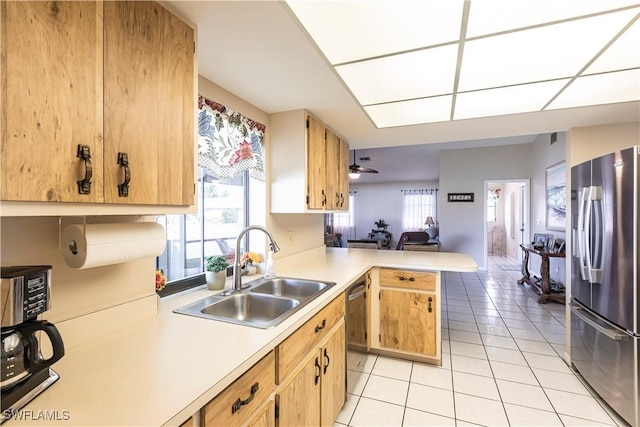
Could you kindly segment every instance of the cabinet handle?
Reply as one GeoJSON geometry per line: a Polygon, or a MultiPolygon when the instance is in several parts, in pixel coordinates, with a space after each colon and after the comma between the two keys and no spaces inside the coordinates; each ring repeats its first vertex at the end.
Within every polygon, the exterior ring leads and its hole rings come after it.
{"type": "Polygon", "coordinates": [[[321,374],[321,367],[317,356],[315,359],[315,366],[317,369],[317,373],[315,377],[315,381],[314,384],[317,385],[319,381],[321,374]]]}
{"type": "Polygon", "coordinates": [[[324,206],[326,205],[327,201],[327,199],[324,189],[321,192],[322,196],[322,200],[321,205],[324,206]]]}
{"type": "Polygon", "coordinates": [[[118,192],[120,197],[128,197],[129,193],[130,171],[128,160],[128,156],[127,153],[119,152],[118,154],[117,163],[124,168],[124,180],[122,184],[118,184],[118,192]]]}
{"type": "Polygon", "coordinates": [[[340,195],[337,191],[336,194],[336,206],[341,206],[340,195]]]}
{"type": "Polygon", "coordinates": [[[415,278],[413,277],[408,278],[408,279],[403,276],[400,276],[398,277],[400,281],[404,281],[407,280],[411,282],[414,282],[415,280],[415,278]]]}
{"type": "Polygon", "coordinates": [[[430,314],[433,310],[432,309],[432,301],[433,301],[432,297],[429,297],[428,300],[428,311],[430,314]]]}
{"type": "Polygon", "coordinates": [[[251,386],[250,392],[250,396],[244,400],[243,400],[239,398],[233,403],[232,408],[232,414],[234,414],[241,409],[241,407],[250,403],[254,398],[256,394],[259,389],[259,383],[257,382],[251,386]]]}
{"type": "Polygon", "coordinates": [[[322,323],[321,324],[316,326],[315,329],[315,334],[326,327],[326,319],[323,319],[322,323]]]}
{"type": "Polygon", "coordinates": [[[328,367],[330,363],[330,359],[328,353],[327,354],[327,350],[325,347],[324,352],[324,356],[326,360],[326,364],[325,364],[323,369],[323,373],[326,374],[327,370],[328,367]]]}
{"type": "Polygon", "coordinates": [[[80,143],[77,147],[77,157],[82,159],[85,163],[85,174],[84,179],[77,181],[79,194],[90,194],[91,190],[92,166],[91,160],[90,147],[86,145],[80,145],[80,143]]]}
{"type": "Polygon", "coordinates": [[[340,193],[340,206],[343,207],[344,205],[344,198],[343,193],[340,193]]]}
{"type": "Polygon", "coordinates": [[[370,274],[367,274],[366,279],[367,277],[367,288],[370,288],[370,286],[372,282],[370,274]]]}

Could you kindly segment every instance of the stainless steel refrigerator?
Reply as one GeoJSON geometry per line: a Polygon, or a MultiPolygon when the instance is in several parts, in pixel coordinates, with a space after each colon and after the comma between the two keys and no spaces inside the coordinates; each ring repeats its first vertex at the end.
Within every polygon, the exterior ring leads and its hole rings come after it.
{"type": "Polygon", "coordinates": [[[574,367],[602,398],[631,425],[640,426],[638,397],[639,377],[638,364],[640,331],[639,257],[638,227],[639,223],[639,145],[585,162],[571,169],[572,239],[571,300],[571,361],[574,367]]]}

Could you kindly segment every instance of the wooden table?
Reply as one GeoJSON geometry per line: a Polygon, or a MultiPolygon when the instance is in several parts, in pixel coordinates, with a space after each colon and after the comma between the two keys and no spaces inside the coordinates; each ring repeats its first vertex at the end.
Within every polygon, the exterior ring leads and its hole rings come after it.
{"type": "Polygon", "coordinates": [[[565,304],[565,292],[551,293],[550,284],[550,270],[549,265],[550,263],[549,258],[565,258],[565,253],[548,252],[536,248],[531,245],[524,245],[520,244],[525,256],[523,264],[523,277],[516,282],[520,285],[526,283],[533,287],[540,295],[538,303],[546,304],[548,299],[565,304]],[[541,285],[531,279],[528,267],[529,261],[529,255],[532,253],[541,257],[541,265],[540,269],[541,279],[541,285]]]}

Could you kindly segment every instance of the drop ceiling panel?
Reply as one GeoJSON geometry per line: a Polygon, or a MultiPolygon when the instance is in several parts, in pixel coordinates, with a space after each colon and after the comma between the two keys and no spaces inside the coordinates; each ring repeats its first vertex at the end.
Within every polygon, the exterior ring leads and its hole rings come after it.
{"type": "Polygon", "coordinates": [[[396,52],[410,50],[427,46],[453,42],[459,39],[463,5],[463,0],[408,0],[402,1],[392,0],[370,1],[320,1],[290,0],[286,2],[331,64],[337,64],[385,55],[396,52]]]}
{"type": "Polygon", "coordinates": [[[449,94],[453,91],[458,45],[456,44],[370,60],[336,67],[336,70],[360,103],[364,105],[438,95],[449,94]]]}
{"type": "Polygon", "coordinates": [[[517,4],[512,0],[471,1],[466,37],[471,38],[484,35],[553,22],[629,6],[637,6],[638,2],[634,0],[564,0],[560,1],[546,0],[517,0],[517,4]]]}
{"type": "Polygon", "coordinates": [[[448,121],[450,116],[452,97],[451,95],[400,102],[376,105],[364,107],[372,120],[378,128],[411,125],[420,123],[433,122],[448,121]]]}
{"type": "Polygon", "coordinates": [[[468,41],[465,45],[460,76],[459,91],[465,91],[553,79],[571,77],[580,71],[637,13],[632,10],[619,12],[553,25],[491,37],[468,41]]]}
{"type": "Polygon", "coordinates": [[[581,77],[572,82],[567,89],[565,89],[547,109],[552,109],[569,108],[579,106],[605,104],[637,100],[640,96],[640,70],[636,69],[624,71],[616,72],[581,77]]]}
{"type": "Polygon", "coordinates": [[[559,92],[569,79],[551,81],[514,86],[463,93],[457,95],[455,107],[454,120],[472,118],[540,111],[555,94],[559,92]]]}
{"type": "Polygon", "coordinates": [[[637,19],[635,23],[623,34],[599,57],[586,69],[585,74],[592,74],[612,70],[619,70],[640,67],[640,19],[637,19]]]}

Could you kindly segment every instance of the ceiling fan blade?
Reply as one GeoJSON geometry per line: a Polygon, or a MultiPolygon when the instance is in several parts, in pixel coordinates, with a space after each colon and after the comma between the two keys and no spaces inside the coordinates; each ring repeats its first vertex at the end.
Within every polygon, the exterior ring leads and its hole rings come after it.
{"type": "Polygon", "coordinates": [[[359,167],[358,170],[358,172],[363,173],[379,173],[378,171],[374,169],[368,168],[359,167]]]}

